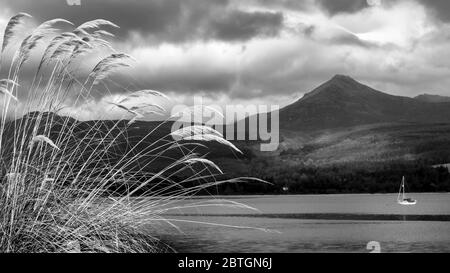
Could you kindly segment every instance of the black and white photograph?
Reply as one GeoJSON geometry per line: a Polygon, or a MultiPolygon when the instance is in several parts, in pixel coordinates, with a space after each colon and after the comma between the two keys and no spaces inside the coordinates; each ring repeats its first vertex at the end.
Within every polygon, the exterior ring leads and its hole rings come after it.
{"type": "Polygon", "coordinates": [[[450,246],[450,0],[0,0],[0,253],[145,253],[148,258],[184,254],[170,266],[201,272],[241,268],[270,272],[275,262],[269,254],[320,253],[449,253],[450,246]],[[199,257],[215,253],[240,255],[220,258],[220,262],[199,257]]]}

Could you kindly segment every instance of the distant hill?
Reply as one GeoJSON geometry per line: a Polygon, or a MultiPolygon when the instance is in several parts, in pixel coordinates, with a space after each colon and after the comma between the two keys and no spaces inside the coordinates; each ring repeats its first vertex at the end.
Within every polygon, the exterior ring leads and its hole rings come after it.
{"type": "Polygon", "coordinates": [[[437,95],[424,94],[414,97],[414,99],[424,102],[435,103],[450,102],[450,97],[437,95]]]}
{"type": "Polygon", "coordinates": [[[277,152],[270,153],[261,153],[255,142],[239,143],[243,145],[252,146],[253,158],[270,157],[277,159],[268,165],[280,164],[285,165],[309,163],[318,166],[334,164],[353,164],[357,162],[425,161],[435,164],[450,162],[450,102],[434,103],[419,100],[414,98],[390,95],[374,89],[347,76],[337,75],[331,79],[305,95],[294,103],[280,110],[280,144],[277,152]]]}
{"type": "Polygon", "coordinates": [[[326,82],[307,94],[296,102],[280,110],[280,127],[284,129],[295,131],[305,131],[325,129],[342,128],[353,126],[380,123],[394,123],[398,122],[407,123],[450,123],[450,102],[434,104],[417,99],[406,97],[390,95],[374,89],[366,85],[360,83],[350,77],[341,75],[336,75],[330,80],[326,82]]]}
{"type": "MultiPolygon", "coordinates": [[[[280,145],[276,152],[260,152],[260,141],[231,141],[243,151],[244,155],[239,155],[229,148],[214,142],[201,143],[206,147],[183,143],[183,151],[164,151],[171,140],[170,135],[172,122],[138,121],[127,127],[128,121],[81,121],[48,113],[42,114],[42,120],[53,119],[49,137],[55,140],[70,125],[75,143],[89,140],[88,133],[103,138],[107,136],[117,138],[118,143],[108,158],[112,163],[122,161],[122,155],[139,153],[147,155],[130,168],[144,168],[150,172],[157,172],[190,151],[205,155],[216,162],[224,172],[224,177],[258,177],[274,184],[255,183],[218,187],[216,192],[224,194],[271,193],[284,193],[283,188],[289,184],[289,193],[387,192],[394,192],[398,190],[399,179],[404,175],[408,177],[412,191],[450,191],[450,173],[445,169],[431,166],[450,162],[450,102],[437,102],[424,99],[429,96],[413,98],[389,95],[362,84],[347,76],[337,75],[294,103],[280,110],[280,145]]],[[[16,132],[18,124],[29,124],[25,130],[32,130],[31,122],[23,122],[37,119],[39,113],[33,112],[7,125],[10,131],[3,136],[13,141],[12,133],[16,132]]],[[[6,155],[12,152],[4,151],[6,155]]]]}

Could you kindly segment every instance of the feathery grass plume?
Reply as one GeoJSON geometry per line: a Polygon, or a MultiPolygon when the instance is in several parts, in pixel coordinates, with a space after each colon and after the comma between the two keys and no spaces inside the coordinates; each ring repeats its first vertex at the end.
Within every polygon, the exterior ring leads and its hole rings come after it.
{"type": "Polygon", "coordinates": [[[2,54],[8,45],[10,40],[14,35],[14,32],[17,26],[21,24],[24,18],[31,18],[32,16],[26,13],[21,12],[14,16],[10,18],[10,19],[6,27],[4,32],[2,48],[1,52],[2,54]]]}
{"type": "Polygon", "coordinates": [[[91,37],[91,34],[84,30],[85,29],[80,29],[78,28],[74,30],[73,29],[73,33],[78,37],[83,38],[87,37],[91,37]]]}
{"type": "Polygon", "coordinates": [[[133,60],[133,59],[130,55],[123,53],[114,53],[110,55],[101,60],[92,70],[88,78],[92,78],[93,80],[93,85],[94,85],[98,84],[101,80],[105,79],[109,74],[111,72],[116,68],[123,67],[129,67],[130,65],[124,62],[129,59],[133,60]]]}
{"type": "Polygon", "coordinates": [[[50,35],[53,35],[58,30],[52,26],[58,23],[66,23],[72,25],[74,24],[69,21],[57,18],[59,19],[53,19],[45,22],[38,26],[33,32],[33,33],[23,40],[19,51],[17,55],[20,61],[19,68],[27,61],[29,57],[32,50],[38,46],[39,42],[50,35]]]}
{"type": "Polygon", "coordinates": [[[56,48],[56,47],[69,38],[76,38],[78,37],[74,34],[69,32],[65,32],[53,38],[47,46],[41,58],[41,60],[38,66],[37,73],[38,73],[44,64],[48,62],[51,58],[53,52],[56,48]]]}
{"type": "Polygon", "coordinates": [[[166,112],[166,109],[163,107],[157,104],[153,103],[139,103],[131,108],[132,110],[143,109],[149,109],[147,108],[155,109],[161,112],[162,113],[166,112]]]}
{"type": "Polygon", "coordinates": [[[57,150],[61,150],[60,149],[51,139],[46,136],[42,135],[38,135],[38,136],[33,137],[30,143],[30,149],[32,149],[34,145],[34,143],[38,142],[39,143],[45,142],[45,143],[49,144],[49,145],[57,150]]]}
{"type": "Polygon", "coordinates": [[[95,38],[92,41],[93,44],[97,46],[105,48],[112,52],[116,52],[116,51],[109,42],[103,39],[92,36],[95,38]]]}
{"type": "Polygon", "coordinates": [[[171,133],[172,137],[177,138],[184,138],[193,136],[206,134],[209,135],[215,135],[219,137],[223,137],[222,133],[221,133],[214,129],[208,126],[198,125],[192,125],[194,126],[189,126],[181,128],[171,133]]]}
{"type": "Polygon", "coordinates": [[[138,106],[134,106],[129,109],[132,111],[137,112],[144,116],[147,115],[155,115],[162,116],[163,114],[162,112],[154,110],[148,110],[147,107],[138,106]]]}
{"type": "Polygon", "coordinates": [[[41,58],[37,71],[41,71],[40,70],[45,63],[49,62],[52,58],[54,51],[65,42],[67,42],[74,39],[77,40],[78,36],[71,32],[65,32],[53,38],[47,46],[41,58]]]}
{"type": "Polygon", "coordinates": [[[84,30],[98,28],[102,26],[108,26],[116,28],[120,28],[119,26],[107,20],[101,19],[97,19],[95,20],[89,21],[82,24],[78,27],[76,28],[79,30],[84,30]]]}
{"type": "Polygon", "coordinates": [[[171,99],[166,95],[158,91],[154,90],[140,90],[132,93],[122,100],[121,102],[129,101],[131,99],[136,98],[140,98],[150,96],[160,97],[165,99],[166,100],[170,101],[171,99]]]}
{"type": "Polygon", "coordinates": [[[217,165],[212,161],[205,158],[192,158],[194,159],[189,159],[185,161],[185,163],[190,164],[203,163],[201,164],[207,165],[212,167],[218,171],[222,174],[223,174],[223,172],[218,165],[217,165]]]}
{"type": "Polygon", "coordinates": [[[128,125],[130,125],[136,121],[136,120],[144,117],[145,116],[134,109],[127,108],[127,107],[120,104],[115,103],[111,102],[108,103],[116,106],[132,114],[133,116],[133,117],[128,123],[128,125]]]}
{"type": "Polygon", "coordinates": [[[57,19],[52,19],[45,22],[40,25],[34,30],[32,35],[37,37],[35,39],[41,39],[46,36],[55,34],[59,29],[53,27],[55,24],[62,23],[70,25],[73,25],[73,23],[67,20],[59,18],[55,18],[57,19]],[[37,38],[40,36],[42,36],[41,38],[37,38]]]}
{"type": "Polygon", "coordinates": [[[201,141],[205,141],[209,142],[210,141],[214,141],[227,146],[231,148],[237,152],[241,154],[243,154],[241,150],[239,149],[233,144],[229,141],[221,137],[214,134],[197,134],[199,135],[187,136],[182,138],[182,140],[188,140],[201,141]]]}
{"type": "MultiPolygon", "coordinates": [[[[22,42],[19,51],[17,51],[13,58],[13,63],[17,62],[15,61],[19,61],[18,69],[19,68],[20,69],[23,63],[25,63],[29,56],[30,51],[34,48],[36,47],[38,39],[34,40],[32,35],[28,35],[22,42]]],[[[42,38],[42,35],[37,38],[42,38]]]]}
{"type": "Polygon", "coordinates": [[[61,61],[65,58],[71,56],[75,48],[84,46],[88,48],[91,46],[86,42],[78,37],[74,38],[71,38],[68,40],[62,43],[55,49],[50,57],[50,59],[56,59],[61,61]]]}
{"type": "MultiPolygon", "coordinates": [[[[83,53],[92,48],[101,47],[101,42],[94,42],[93,38],[110,35],[100,30],[91,35],[87,31],[104,26],[114,26],[107,21],[96,20],[83,24],[74,32],[65,32],[49,40],[54,23],[64,21],[57,19],[43,24],[22,42],[18,51],[21,63],[27,59],[31,51],[37,44],[48,40],[38,70],[45,64],[50,69],[42,69],[42,78],[30,87],[18,106],[7,99],[2,102],[0,129],[0,252],[161,252],[174,250],[158,239],[156,231],[162,224],[178,230],[176,223],[188,220],[167,218],[164,214],[172,209],[197,208],[215,206],[251,209],[243,204],[219,199],[208,202],[200,202],[190,199],[195,194],[226,183],[243,183],[243,179],[219,180],[217,174],[223,173],[219,166],[198,151],[207,149],[205,142],[215,141],[238,150],[234,145],[223,139],[220,133],[209,127],[195,126],[181,129],[172,133],[162,130],[171,120],[164,121],[153,128],[139,128],[139,134],[131,134],[136,128],[129,125],[148,114],[163,114],[164,108],[154,103],[144,103],[156,96],[168,99],[164,94],[151,90],[142,90],[131,94],[128,100],[111,104],[133,115],[132,120],[101,120],[82,122],[71,117],[57,115],[58,110],[92,101],[95,88],[75,79],[67,65],[72,61],[84,61],[83,53]]],[[[124,61],[131,58],[126,54],[116,53],[105,58],[97,64],[86,79],[103,80],[114,68],[125,66],[124,61]]],[[[19,73],[24,68],[20,65],[10,69],[11,76],[0,81],[0,91],[12,98],[20,83],[19,73]]],[[[13,36],[15,27],[24,16],[15,18],[8,28],[8,39],[13,36]]]]}
{"type": "Polygon", "coordinates": [[[89,40],[88,38],[84,38],[80,40],[83,41],[75,44],[73,51],[70,57],[70,60],[72,60],[85,54],[89,53],[94,47],[88,42],[89,40]]]}
{"type": "Polygon", "coordinates": [[[78,37],[75,33],[71,32],[65,32],[61,34],[62,37],[67,38],[74,38],[74,39],[78,37]]]}
{"type": "MultiPolygon", "coordinates": [[[[94,49],[95,46],[104,47],[108,49],[113,52],[115,52],[115,51],[109,42],[96,36],[91,35],[91,34],[83,29],[77,29],[73,30],[73,33],[82,40],[89,44],[91,46],[84,49],[81,47],[82,52],[80,53],[85,53],[89,51],[94,49]]],[[[77,56],[82,55],[75,52],[79,51],[78,46],[74,51],[74,53],[72,57],[71,56],[72,59],[77,56]]]]}
{"type": "Polygon", "coordinates": [[[104,30],[97,30],[93,32],[92,36],[96,38],[102,38],[104,36],[111,37],[115,37],[115,35],[114,34],[104,30]]]}
{"type": "MultiPolygon", "coordinates": [[[[133,115],[133,117],[128,123],[128,125],[130,125],[137,121],[139,119],[141,119],[145,117],[145,115],[153,114],[158,115],[163,115],[162,113],[157,111],[151,110],[147,110],[148,107],[159,107],[159,106],[151,104],[149,105],[144,105],[146,104],[141,105],[133,106],[129,108],[121,104],[112,102],[108,102],[108,103],[120,108],[120,109],[124,110],[133,115]]],[[[163,108],[160,107],[162,110],[163,108]]]]}
{"type": "Polygon", "coordinates": [[[37,32],[41,32],[50,33],[54,32],[56,29],[53,28],[53,24],[54,25],[58,23],[65,23],[71,25],[73,25],[73,23],[67,20],[60,18],[55,18],[57,19],[52,19],[45,22],[38,26],[35,31],[37,32]]]}
{"type": "Polygon", "coordinates": [[[92,46],[97,46],[101,48],[105,48],[109,50],[110,51],[115,53],[116,51],[113,47],[110,42],[104,39],[103,37],[115,37],[115,35],[107,31],[103,30],[97,30],[95,31],[91,34],[86,31],[82,29],[78,29],[74,30],[74,32],[81,37],[88,40],[90,44],[94,45],[92,46]]]}

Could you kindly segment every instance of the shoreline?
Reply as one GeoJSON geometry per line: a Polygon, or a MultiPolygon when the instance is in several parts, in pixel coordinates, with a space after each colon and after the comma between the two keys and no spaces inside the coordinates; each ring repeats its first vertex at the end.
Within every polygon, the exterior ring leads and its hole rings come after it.
{"type": "MultiPolygon", "coordinates": [[[[276,197],[284,197],[313,196],[371,196],[381,196],[396,195],[399,193],[339,193],[335,194],[255,194],[241,195],[243,194],[237,195],[201,195],[185,197],[176,197],[171,199],[178,199],[182,200],[191,199],[202,199],[215,198],[224,199],[244,199],[253,198],[276,197]]],[[[423,195],[446,194],[450,194],[450,192],[412,192],[407,195],[413,195],[418,194],[423,195]]],[[[149,196],[147,197],[133,197],[129,199],[148,198],[153,198],[158,199],[156,198],[164,199],[164,196],[158,197],[149,196]]]]}
{"type": "Polygon", "coordinates": [[[423,214],[383,214],[341,213],[284,213],[280,214],[274,213],[264,213],[260,214],[165,214],[165,216],[186,217],[242,217],[265,218],[288,219],[311,220],[346,220],[369,221],[417,221],[440,222],[450,222],[450,214],[441,214],[437,215],[423,214]]]}

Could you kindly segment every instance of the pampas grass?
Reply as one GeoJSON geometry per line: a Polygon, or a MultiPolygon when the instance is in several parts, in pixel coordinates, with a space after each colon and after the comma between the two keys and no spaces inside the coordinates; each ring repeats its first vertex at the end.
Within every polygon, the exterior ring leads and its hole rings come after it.
{"type": "Polygon", "coordinates": [[[18,14],[12,17],[9,21],[5,29],[2,46],[1,52],[2,54],[7,46],[8,46],[9,42],[13,36],[16,28],[23,23],[23,20],[28,17],[32,16],[26,13],[18,13],[18,14]]]}
{"type": "MultiPolygon", "coordinates": [[[[144,227],[166,224],[175,227],[174,221],[164,218],[164,213],[172,209],[208,206],[248,207],[239,203],[220,200],[204,203],[180,202],[209,187],[229,183],[243,182],[238,180],[219,180],[214,177],[223,171],[213,162],[194,152],[195,147],[206,147],[200,143],[184,143],[188,140],[215,141],[239,152],[234,145],[222,138],[221,134],[210,128],[195,126],[180,130],[151,142],[145,140],[157,133],[159,126],[131,143],[128,134],[129,125],[149,114],[161,114],[165,109],[157,104],[122,105],[133,101],[127,100],[111,104],[133,115],[131,121],[96,121],[81,123],[70,117],[58,116],[57,112],[71,104],[81,103],[90,99],[96,85],[107,79],[117,68],[129,66],[128,61],[133,59],[129,55],[115,52],[109,42],[102,39],[115,36],[100,27],[119,27],[107,20],[94,20],[81,25],[70,32],[61,33],[53,26],[57,23],[72,24],[64,19],[55,19],[43,23],[23,40],[12,59],[7,79],[0,79],[1,102],[0,144],[0,252],[158,252],[171,250],[144,227]],[[84,80],[73,73],[86,55],[100,47],[111,52],[94,66],[84,80]],[[21,82],[22,67],[38,47],[43,47],[43,54],[37,67],[31,87],[25,87],[21,82]],[[161,168],[150,168],[163,159],[169,162],[161,168]],[[188,174],[184,180],[177,180],[177,174],[188,174]],[[206,181],[192,187],[192,181],[206,181]]],[[[11,18],[6,27],[1,52],[3,61],[5,50],[16,36],[15,30],[29,15],[21,13],[11,18]]],[[[130,93],[127,99],[160,97],[169,99],[163,94],[150,89],[130,93]]]]}

